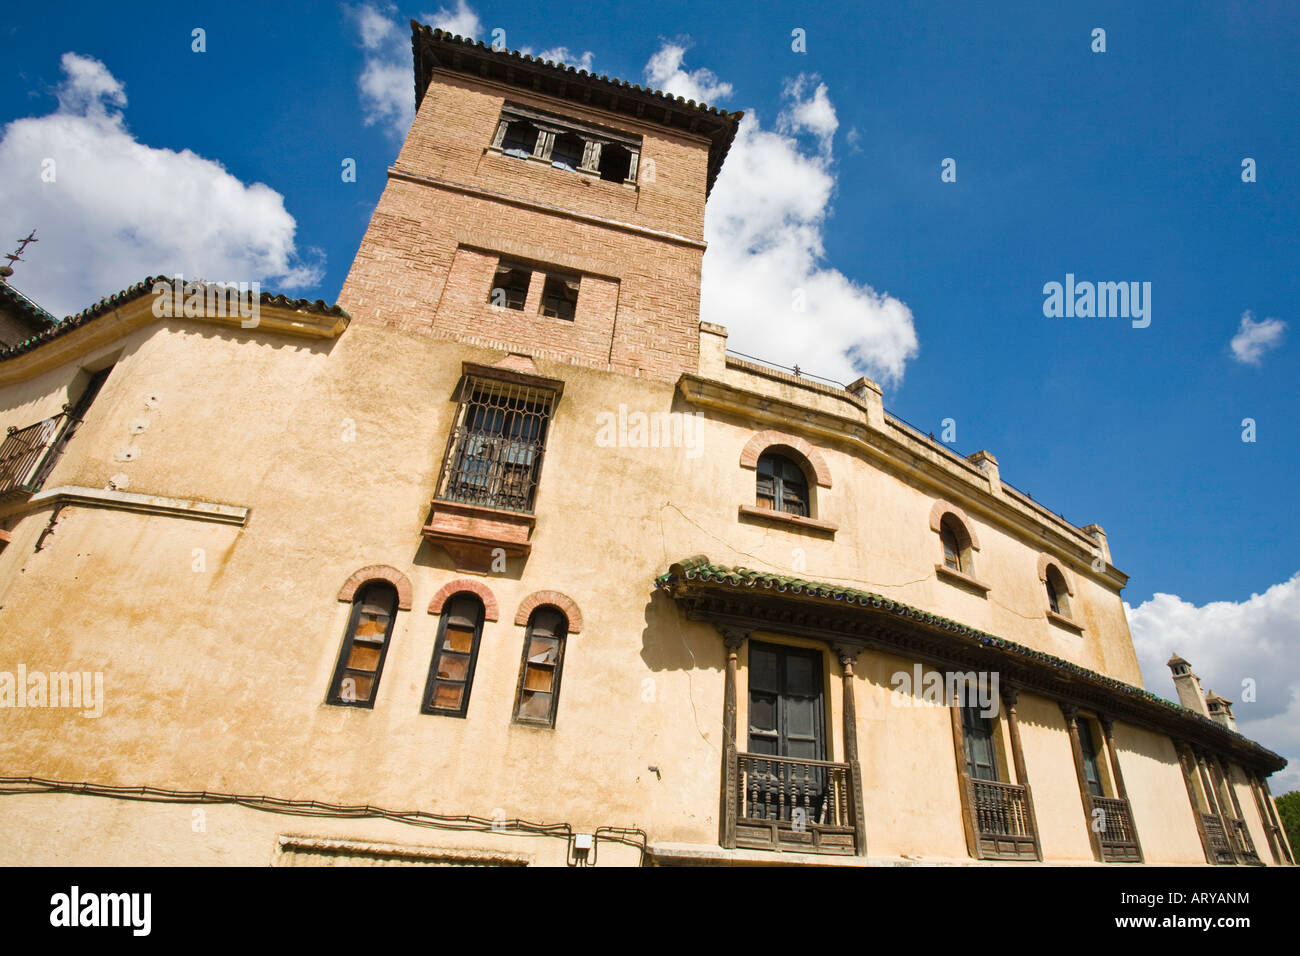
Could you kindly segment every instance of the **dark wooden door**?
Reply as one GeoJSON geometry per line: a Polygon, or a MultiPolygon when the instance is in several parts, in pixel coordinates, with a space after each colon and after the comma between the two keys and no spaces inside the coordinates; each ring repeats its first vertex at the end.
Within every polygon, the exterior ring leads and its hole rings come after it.
{"type": "Polygon", "coordinates": [[[751,642],[749,653],[749,722],[748,749],[750,753],[803,759],[826,760],[822,655],[819,651],[751,642]]]}

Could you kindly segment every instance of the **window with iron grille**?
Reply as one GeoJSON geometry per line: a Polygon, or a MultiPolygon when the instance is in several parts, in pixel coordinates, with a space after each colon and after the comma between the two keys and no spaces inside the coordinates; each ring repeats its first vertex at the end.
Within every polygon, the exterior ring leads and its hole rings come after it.
{"type": "Polygon", "coordinates": [[[64,406],[63,412],[22,429],[11,427],[0,443],[0,501],[28,495],[39,491],[77,431],[112,370],[112,366],[91,374],[76,403],[64,406]]]}
{"type": "Polygon", "coordinates": [[[534,386],[466,376],[460,387],[458,415],[450,437],[437,497],[442,500],[510,511],[532,513],[555,392],[534,386]]]}

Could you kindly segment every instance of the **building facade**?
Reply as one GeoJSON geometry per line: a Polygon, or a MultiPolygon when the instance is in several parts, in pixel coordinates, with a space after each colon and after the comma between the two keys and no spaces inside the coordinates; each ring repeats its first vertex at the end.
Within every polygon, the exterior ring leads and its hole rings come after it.
{"type": "Polygon", "coordinates": [[[1236,732],[1226,700],[1206,700],[1185,661],[1172,660],[1181,706],[1144,690],[1105,533],[1096,524],[1078,529],[1003,482],[993,454],[960,457],[884,411],[880,388],[866,378],[840,389],[727,353],[725,329],[699,320],[704,207],[741,116],[412,25],[418,111],[335,306],[263,295],[242,312],[218,296],[150,278],[1,351],[0,355],[0,717],[1,863],[576,865],[921,862],[1291,864],[1266,779],[1286,761],[1236,732]]]}

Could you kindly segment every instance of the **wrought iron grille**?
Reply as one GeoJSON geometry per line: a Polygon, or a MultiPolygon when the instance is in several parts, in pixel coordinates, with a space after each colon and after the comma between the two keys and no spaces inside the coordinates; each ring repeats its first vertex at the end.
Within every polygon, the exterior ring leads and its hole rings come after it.
{"type": "Polygon", "coordinates": [[[532,512],[554,397],[550,390],[515,383],[466,377],[460,387],[458,415],[448,443],[437,497],[442,500],[518,512],[532,512]]]}
{"type": "Polygon", "coordinates": [[[0,500],[31,494],[38,490],[53,463],[52,456],[47,454],[56,443],[67,419],[66,413],[61,413],[21,429],[10,427],[0,446],[0,500]]]}

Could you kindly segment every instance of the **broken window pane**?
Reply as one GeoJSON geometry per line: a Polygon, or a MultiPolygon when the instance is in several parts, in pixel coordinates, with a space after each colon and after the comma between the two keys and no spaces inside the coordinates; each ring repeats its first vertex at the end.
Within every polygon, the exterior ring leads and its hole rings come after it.
{"type": "Polygon", "coordinates": [[[502,143],[503,151],[521,158],[526,158],[533,153],[539,132],[538,128],[530,122],[520,119],[510,123],[502,143]]]}
{"type": "Polygon", "coordinates": [[[501,261],[496,270],[492,286],[488,298],[489,303],[496,307],[520,310],[524,308],[531,279],[531,269],[525,266],[501,261]]]}
{"type": "Polygon", "coordinates": [[[543,315],[573,321],[575,314],[580,282],[578,277],[547,274],[543,288],[541,310],[543,315]]]}
{"type": "Polygon", "coordinates": [[[602,148],[599,168],[601,179],[614,182],[624,182],[628,177],[630,170],[632,153],[628,148],[616,143],[607,143],[602,148]]]}
{"type": "Polygon", "coordinates": [[[585,141],[575,133],[566,132],[556,136],[552,146],[551,157],[552,165],[575,171],[581,164],[585,147],[585,141]]]}

